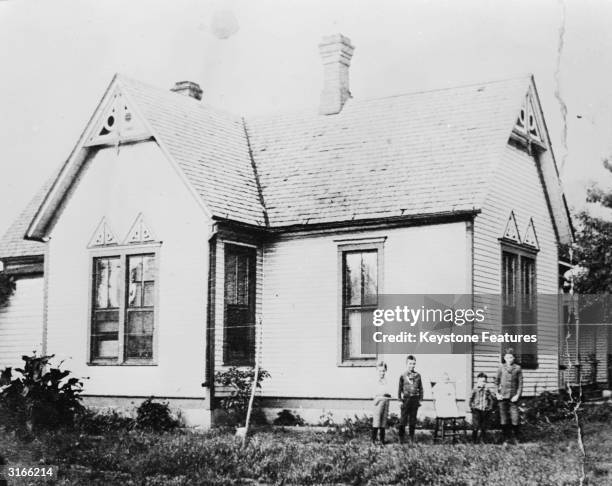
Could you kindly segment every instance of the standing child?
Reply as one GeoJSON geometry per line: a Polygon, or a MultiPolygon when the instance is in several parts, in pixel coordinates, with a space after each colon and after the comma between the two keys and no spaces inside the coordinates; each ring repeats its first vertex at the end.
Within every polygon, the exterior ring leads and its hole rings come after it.
{"type": "Polygon", "coordinates": [[[486,432],[490,414],[493,408],[493,396],[491,392],[487,387],[487,375],[482,372],[477,375],[477,380],[476,385],[472,391],[469,404],[472,412],[472,434],[473,442],[476,443],[478,439],[478,432],[480,429],[481,435],[481,441],[485,443],[486,437],[486,432]]]}
{"type": "Polygon", "coordinates": [[[496,379],[497,393],[497,397],[499,401],[499,408],[500,420],[504,441],[507,442],[513,434],[515,442],[519,440],[519,416],[518,401],[522,393],[523,381],[522,370],[520,366],[514,362],[515,358],[514,349],[509,348],[505,351],[504,362],[498,370],[496,379]]]}
{"type": "Polygon", "coordinates": [[[409,434],[411,442],[414,442],[414,436],[416,427],[417,415],[418,409],[423,398],[423,389],[421,375],[415,371],[416,361],[414,355],[409,355],[406,361],[407,369],[400,377],[399,381],[398,398],[402,402],[401,409],[401,417],[399,427],[399,439],[402,444],[405,438],[405,429],[407,422],[409,426],[409,434]]]}
{"type": "Polygon", "coordinates": [[[383,446],[385,443],[385,431],[387,423],[389,404],[391,396],[386,377],[387,369],[387,365],[384,361],[380,361],[377,366],[378,379],[376,383],[376,388],[373,405],[374,405],[372,428],[371,437],[374,444],[377,438],[378,432],[380,437],[380,442],[383,446]]]}

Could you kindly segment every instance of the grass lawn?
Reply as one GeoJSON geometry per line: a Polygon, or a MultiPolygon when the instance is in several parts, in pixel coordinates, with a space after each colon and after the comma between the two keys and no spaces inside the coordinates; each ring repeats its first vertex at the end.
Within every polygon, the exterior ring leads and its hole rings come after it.
{"type": "MultiPolygon", "coordinates": [[[[256,432],[244,449],[230,431],[216,430],[201,434],[182,431],[160,434],[132,431],[119,431],[100,436],[63,432],[43,435],[29,443],[21,442],[0,429],[0,449],[9,465],[31,466],[45,463],[59,466],[59,475],[51,484],[70,485],[224,485],[247,484],[341,484],[528,485],[561,485],[578,483],[579,465],[575,431],[571,423],[563,423],[533,431],[524,444],[504,446],[495,444],[476,445],[466,444],[433,445],[429,437],[424,436],[416,446],[388,445],[384,447],[370,445],[366,434],[355,434],[352,438],[338,432],[322,433],[275,430],[256,432]]],[[[612,422],[595,422],[586,423],[587,471],[587,484],[612,485],[612,422]]],[[[38,484],[20,480],[8,484],[38,484]]]]}

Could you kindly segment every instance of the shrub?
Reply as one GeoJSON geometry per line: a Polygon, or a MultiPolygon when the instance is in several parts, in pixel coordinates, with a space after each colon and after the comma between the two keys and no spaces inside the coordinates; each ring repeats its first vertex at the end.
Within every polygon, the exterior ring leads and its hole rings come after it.
{"type": "Polygon", "coordinates": [[[287,426],[301,426],[305,425],[304,419],[298,414],[287,409],[283,409],[282,411],[278,412],[277,417],[273,422],[274,425],[287,426]]]}
{"type": "Polygon", "coordinates": [[[137,414],[135,426],[140,429],[159,431],[166,431],[177,427],[180,425],[178,420],[172,417],[171,411],[167,402],[154,402],[152,397],[151,397],[144,401],[143,401],[137,409],[137,414]]]}
{"type": "MultiPolygon", "coordinates": [[[[224,387],[232,389],[232,393],[220,399],[220,403],[222,408],[237,420],[239,425],[244,425],[245,423],[255,371],[254,369],[240,369],[236,367],[232,367],[224,371],[219,371],[215,373],[215,382],[224,387]]],[[[258,375],[256,387],[260,389],[262,381],[271,376],[266,370],[260,369],[258,375]]],[[[258,398],[256,395],[253,405],[254,410],[258,408],[258,398]]]]}
{"type": "Polygon", "coordinates": [[[129,430],[135,427],[135,421],[133,418],[122,415],[113,409],[102,412],[98,412],[85,408],[77,414],[75,418],[75,428],[82,432],[94,435],[102,435],[109,432],[129,430]]]}
{"type": "Polygon", "coordinates": [[[0,306],[4,305],[8,300],[14,292],[16,287],[15,282],[13,277],[8,275],[4,272],[0,272],[0,306]]]}
{"type": "Polygon", "coordinates": [[[522,403],[520,409],[522,413],[524,421],[530,423],[549,423],[567,419],[571,417],[572,402],[567,392],[563,390],[558,393],[544,392],[534,398],[522,403]]]}
{"type": "Polygon", "coordinates": [[[9,367],[2,372],[2,381],[4,388],[0,390],[0,407],[2,411],[0,415],[4,420],[4,425],[10,429],[21,431],[27,430],[34,431],[45,429],[54,429],[61,426],[72,425],[76,413],[82,410],[81,400],[82,382],[73,377],[69,378],[71,371],[63,370],[58,367],[51,367],[48,362],[55,356],[21,356],[25,363],[24,369],[18,368],[14,370],[19,376],[13,378],[13,371],[9,367]]]}

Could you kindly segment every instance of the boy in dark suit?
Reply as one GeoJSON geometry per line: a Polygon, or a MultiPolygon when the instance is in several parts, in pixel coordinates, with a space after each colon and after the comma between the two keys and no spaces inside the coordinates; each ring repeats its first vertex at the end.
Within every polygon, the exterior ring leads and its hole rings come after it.
{"type": "Polygon", "coordinates": [[[402,402],[401,409],[401,416],[399,426],[399,439],[402,444],[405,440],[405,431],[406,425],[408,422],[410,440],[414,443],[414,438],[416,426],[418,409],[423,398],[423,389],[421,375],[415,371],[416,359],[412,354],[407,357],[407,369],[400,377],[399,381],[398,398],[402,402]]]}

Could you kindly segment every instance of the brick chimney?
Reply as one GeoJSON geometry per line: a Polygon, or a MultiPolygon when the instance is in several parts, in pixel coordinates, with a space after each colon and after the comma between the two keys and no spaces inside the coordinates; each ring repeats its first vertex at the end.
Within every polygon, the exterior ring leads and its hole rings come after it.
{"type": "Polygon", "coordinates": [[[349,88],[349,68],[354,49],[350,41],[350,39],[340,34],[336,34],[323,37],[322,41],[319,45],[320,54],[322,58],[324,70],[324,84],[320,100],[319,114],[326,115],[338,114],[342,109],[345,103],[351,96],[349,88]]]}
{"type": "Polygon", "coordinates": [[[190,81],[178,81],[171,89],[171,91],[179,94],[191,97],[198,100],[201,100],[203,91],[197,83],[190,81]]]}

